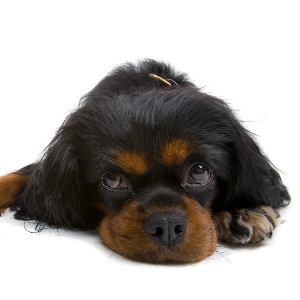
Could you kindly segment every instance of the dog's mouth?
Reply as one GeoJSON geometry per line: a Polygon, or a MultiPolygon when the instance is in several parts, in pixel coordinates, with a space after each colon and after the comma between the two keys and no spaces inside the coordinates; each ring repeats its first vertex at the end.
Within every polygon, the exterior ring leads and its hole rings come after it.
{"type": "Polygon", "coordinates": [[[209,211],[200,206],[196,201],[186,197],[184,200],[184,208],[175,206],[166,208],[160,207],[155,207],[141,213],[138,208],[138,200],[132,200],[120,211],[122,212],[114,215],[108,214],[101,223],[99,230],[100,235],[104,243],[108,248],[121,255],[135,261],[153,263],[188,263],[200,261],[213,254],[217,245],[217,239],[215,227],[209,211]]]}

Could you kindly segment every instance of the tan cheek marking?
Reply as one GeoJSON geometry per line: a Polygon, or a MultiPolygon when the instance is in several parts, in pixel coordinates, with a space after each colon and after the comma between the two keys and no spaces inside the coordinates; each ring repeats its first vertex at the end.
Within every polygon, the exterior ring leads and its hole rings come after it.
{"type": "Polygon", "coordinates": [[[0,177],[0,208],[2,213],[4,212],[6,208],[8,208],[15,198],[21,191],[25,186],[29,179],[29,177],[15,174],[9,174],[4,176],[0,177]]]}
{"type": "Polygon", "coordinates": [[[131,152],[123,152],[116,154],[115,160],[113,161],[127,173],[134,175],[142,175],[146,173],[149,169],[149,164],[145,158],[141,155],[131,152]]]}
{"type": "Polygon", "coordinates": [[[181,139],[177,139],[177,140],[172,141],[167,144],[162,148],[161,159],[160,159],[162,163],[168,166],[170,166],[182,163],[186,158],[196,150],[194,146],[192,144],[185,140],[181,139]]]}
{"type": "Polygon", "coordinates": [[[134,251],[146,245],[148,240],[144,238],[143,230],[142,219],[138,212],[138,203],[135,198],[134,200],[125,205],[121,212],[117,214],[108,213],[101,223],[99,229],[98,229],[101,237],[105,245],[110,249],[119,254],[129,258],[134,259],[130,256],[134,256],[134,251]]]}
{"type": "Polygon", "coordinates": [[[138,211],[139,206],[138,201],[135,199],[126,204],[119,214],[108,214],[102,222],[99,228],[99,232],[105,245],[110,249],[121,255],[133,260],[153,263],[176,262],[180,263],[189,262],[196,262],[204,259],[214,253],[217,245],[216,231],[209,211],[203,208],[195,201],[185,196],[184,204],[186,208],[172,207],[172,210],[176,210],[181,212],[187,217],[189,225],[186,235],[183,241],[172,249],[171,251],[167,251],[163,246],[156,244],[148,234],[144,230],[143,222],[148,215],[153,213],[170,209],[170,207],[157,207],[150,209],[147,213],[142,213],[138,211]]]}
{"type": "Polygon", "coordinates": [[[192,199],[187,196],[186,195],[184,201],[186,208],[186,216],[188,220],[189,224],[184,241],[184,243],[179,244],[179,249],[189,257],[189,261],[194,262],[202,260],[206,258],[214,253],[217,246],[217,235],[215,225],[214,225],[210,211],[206,209],[199,205],[196,201],[192,199]]]}

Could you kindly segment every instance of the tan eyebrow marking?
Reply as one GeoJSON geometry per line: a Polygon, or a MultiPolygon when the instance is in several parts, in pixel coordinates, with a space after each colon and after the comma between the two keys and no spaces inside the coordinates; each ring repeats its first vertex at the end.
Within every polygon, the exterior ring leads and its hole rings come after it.
{"type": "Polygon", "coordinates": [[[176,165],[182,163],[190,154],[194,153],[196,149],[195,148],[191,143],[186,140],[182,139],[176,139],[164,145],[162,149],[160,161],[164,164],[168,166],[176,165]]]}
{"type": "Polygon", "coordinates": [[[126,152],[117,153],[113,163],[115,163],[120,167],[127,173],[134,175],[142,175],[146,173],[149,169],[149,164],[145,157],[143,157],[143,155],[132,152],[126,152]]]}

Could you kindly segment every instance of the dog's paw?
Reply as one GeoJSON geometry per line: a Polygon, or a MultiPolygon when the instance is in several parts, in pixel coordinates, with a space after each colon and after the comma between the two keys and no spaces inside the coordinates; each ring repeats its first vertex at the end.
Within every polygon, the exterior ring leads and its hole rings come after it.
{"type": "Polygon", "coordinates": [[[0,216],[4,213],[6,209],[10,207],[11,204],[16,197],[25,187],[30,177],[17,174],[12,173],[12,174],[5,175],[0,177],[0,216]]]}
{"type": "Polygon", "coordinates": [[[255,243],[269,239],[272,235],[274,230],[280,223],[280,216],[277,210],[269,206],[261,206],[251,209],[236,209],[230,212],[224,211],[214,215],[214,220],[216,227],[219,241],[230,243],[238,244],[255,243]]]}

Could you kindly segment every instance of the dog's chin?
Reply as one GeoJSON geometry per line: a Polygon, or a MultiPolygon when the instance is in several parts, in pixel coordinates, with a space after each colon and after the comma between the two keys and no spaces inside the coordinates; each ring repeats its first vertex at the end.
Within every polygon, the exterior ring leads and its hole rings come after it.
{"type": "Polygon", "coordinates": [[[156,207],[143,212],[139,212],[138,205],[138,201],[135,199],[126,204],[120,213],[116,214],[109,214],[103,219],[99,228],[100,235],[105,245],[113,251],[125,257],[135,261],[150,263],[192,263],[200,261],[213,254],[217,246],[217,239],[216,230],[209,211],[202,207],[195,201],[185,196],[184,203],[184,208],[175,206],[166,208],[160,207],[156,207]],[[159,244],[154,241],[144,228],[144,220],[150,215],[154,213],[167,212],[171,210],[178,212],[184,215],[188,223],[186,231],[183,238],[180,242],[168,247],[159,244]]]}

